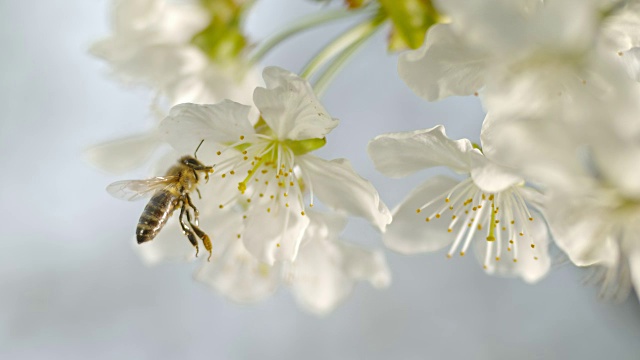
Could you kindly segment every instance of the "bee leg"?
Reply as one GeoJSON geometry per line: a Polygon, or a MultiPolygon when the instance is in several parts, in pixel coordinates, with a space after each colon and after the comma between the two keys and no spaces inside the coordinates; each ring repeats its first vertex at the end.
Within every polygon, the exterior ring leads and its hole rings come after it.
{"type": "Polygon", "coordinates": [[[206,250],[209,252],[209,256],[207,260],[209,262],[212,255],[212,243],[208,235],[192,222],[191,223],[191,218],[188,211],[186,213],[187,220],[193,231],[202,241],[204,245],[206,250]]]}
{"type": "Polygon", "coordinates": [[[199,189],[197,188],[196,187],[196,191],[198,194],[199,199],[202,199],[201,193],[199,189]]]}
{"type": "Polygon", "coordinates": [[[199,248],[196,236],[194,233],[184,221],[184,216],[186,212],[187,217],[188,221],[189,220],[189,216],[188,211],[186,211],[186,205],[183,201],[182,203],[181,210],[179,218],[179,221],[184,234],[185,234],[190,242],[196,249],[196,254],[195,256],[197,257],[199,253],[199,248]]]}
{"type": "Polygon", "coordinates": [[[198,221],[199,219],[199,212],[198,210],[193,203],[189,194],[187,194],[185,195],[188,206],[194,211],[194,215],[195,221],[193,222],[197,225],[199,225],[198,221]]]}

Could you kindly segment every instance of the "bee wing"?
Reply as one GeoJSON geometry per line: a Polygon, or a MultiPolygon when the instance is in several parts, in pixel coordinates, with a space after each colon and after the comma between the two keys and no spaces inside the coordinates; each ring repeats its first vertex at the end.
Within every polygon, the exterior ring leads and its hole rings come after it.
{"type": "Polygon", "coordinates": [[[158,177],[142,180],[128,180],[118,181],[108,185],[106,189],[109,194],[119,199],[130,201],[137,200],[147,196],[151,196],[156,190],[165,188],[174,184],[176,180],[177,176],[169,176],[165,177],[158,177]]]}

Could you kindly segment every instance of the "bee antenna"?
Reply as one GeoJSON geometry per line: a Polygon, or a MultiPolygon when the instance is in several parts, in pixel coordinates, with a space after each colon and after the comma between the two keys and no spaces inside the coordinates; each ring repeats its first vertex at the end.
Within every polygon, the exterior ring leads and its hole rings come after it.
{"type": "Polygon", "coordinates": [[[198,159],[197,158],[197,153],[202,144],[203,144],[204,140],[203,138],[194,152],[194,158],[198,159]]]}

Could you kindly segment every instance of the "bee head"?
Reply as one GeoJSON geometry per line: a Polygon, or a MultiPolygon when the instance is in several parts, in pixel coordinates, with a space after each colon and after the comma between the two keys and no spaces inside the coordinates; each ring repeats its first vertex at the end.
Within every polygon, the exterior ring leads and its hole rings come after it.
{"type": "Polygon", "coordinates": [[[207,167],[194,157],[189,155],[181,157],[179,161],[179,162],[184,165],[188,166],[195,169],[199,169],[205,167],[207,167]]]}

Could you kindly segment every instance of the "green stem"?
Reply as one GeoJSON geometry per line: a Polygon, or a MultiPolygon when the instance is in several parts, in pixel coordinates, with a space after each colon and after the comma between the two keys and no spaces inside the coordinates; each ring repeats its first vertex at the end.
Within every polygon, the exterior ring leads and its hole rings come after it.
{"type": "Polygon", "coordinates": [[[384,19],[384,17],[380,15],[376,15],[373,19],[356,25],[348,30],[343,34],[335,39],[326,46],[309,61],[302,71],[300,76],[303,78],[308,79],[316,73],[319,69],[336,56],[365,36],[381,23],[384,19]]]}
{"type": "Polygon", "coordinates": [[[375,34],[377,30],[381,28],[380,26],[387,18],[382,16],[378,16],[363,25],[367,25],[365,31],[362,33],[360,38],[351,44],[338,55],[334,59],[320,76],[314,84],[314,90],[318,98],[322,97],[328,86],[335,77],[339,71],[343,69],[352,57],[358,52],[371,36],[375,34]]]}
{"type": "Polygon", "coordinates": [[[265,56],[270,51],[279,44],[292,36],[314,27],[345,18],[361,14],[370,12],[372,8],[368,7],[360,10],[352,10],[342,9],[320,13],[321,14],[314,14],[302,19],[290,25],[286,28],[275,34],[262,43],[253,53],[250,57],[250,63],[253,64],[257,62],[265,56]]]}

